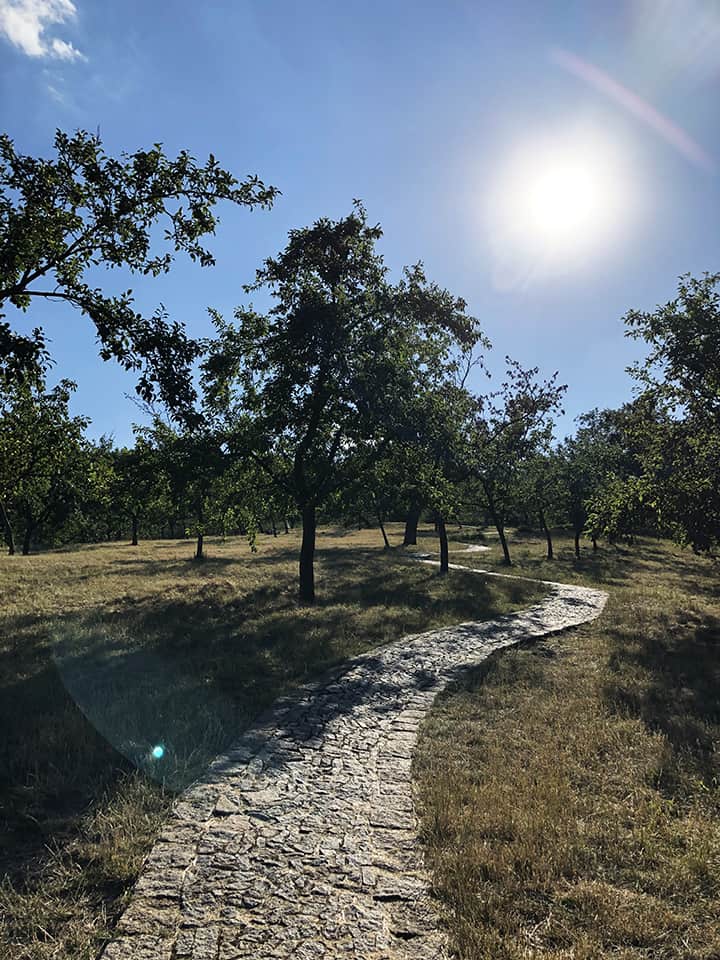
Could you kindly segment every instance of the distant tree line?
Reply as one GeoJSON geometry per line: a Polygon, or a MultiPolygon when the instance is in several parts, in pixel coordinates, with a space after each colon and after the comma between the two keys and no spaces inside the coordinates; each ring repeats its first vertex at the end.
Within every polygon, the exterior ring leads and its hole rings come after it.
{"type": "Polygon", "coordinates": [[[17,157],[8,138],[0,139],[0,303],[24,309],[33,296],[64,297],[92,317],[103,355],[140,371],[139,394],[154,405],[151,425],[136,429],[133,447],[118,448],[106,437],[94,443],[85,436],[89,421],[68,411],[74,383],[47,384],[49,358],[43,333],[16,335],[0,317],[0,517],[8,553],[28,553],[34,546],[146,537],[193,537],[195,558],[203,559],[205,536],[242,532],[253,549],[260,528],[279,535],[300,523],[299,598],[313,603],[315,539],[318,521],[376,523],[387,547],[386,521],[405,520],[405,544],[415,544],[420,518],[433,519],[439,540],[441,572],[448,571],[448,522],[489,520],[496,527],[506,563],[512,562],[506,527],[523,523],[541,531],[553,559],[552,529],[571,528],[578,557],[583,539],[629,540],[648,528],[711,554],[720,541],[720,365],[718,275],[682,279],[677,299],[652,313],[626,315],[628,333],[649,343],[649,357],[631,371],[638,386],[635,399],[618,410],[595,410],[579,418],[576,434],[556,444],[552,430],[566,387],[507,358],[505,378],[498,388],[480,396],[466,386],[472,368],[482,368],[489,342],[463,300],[427,279],[421,263],[407,268],[394,283],[376,245],[382,234],[358,201],[347,217],[291,231],[285,250],[265,261],[243,293],[264,292],[271,305],[263,314],[245,303],[229,319],[211,310],[215,335],[197,342],[160,313],[149,321],[133,313],[130,291],[118,300],[89,289],[81,278],[88,264],[106,263],[153,275],[169,268],[172,253],[150,255],[151,228],[162,217],[169,217],[168,241],[205,265],[213,261],[199,239],[214,229],[213,205],[221,198],[250,206],[270,204],[277,192],[252,177],[240,185],[211,158],[203,169],[186,155],[169,162],[158,146],[119,161],[106,158],[96,137],[58,135],[56,164],[17,157]],[[48,274],[56,286],[45,293],[32,284],[48,274]]]}

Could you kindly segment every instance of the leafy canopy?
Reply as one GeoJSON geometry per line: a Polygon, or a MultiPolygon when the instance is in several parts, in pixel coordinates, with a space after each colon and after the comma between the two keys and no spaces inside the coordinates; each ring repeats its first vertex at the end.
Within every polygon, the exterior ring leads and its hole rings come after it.
{"type": "Polygon", "coordinates": [[[407,269],[397,285],[390,284],[382,257],[374,248],[382,229],[368,223],[365,209],[357,201],[350,215],[336,222],[323,217],[309,228],[291,231],[287,247],[276,257],[267,259],[245,291],[269,290],[275,305],[264,315],[244,306],[235,310],[234,325],[213,312],[218,334],[203,365],[203,383],[212,404],[246,429],[247,449],[299,506],[316,506],[378,459],[389,443],[410,428],[418,381],[442,377],[443,366],[453,364],[452,351],[459,340],[471,344],[479,337],[476,321],[465,313],[465,302],[428,282],[420,265],[407,269]]]}
{"type": "Polygon", "coordinates": [[[0,377],[36,376],[51,360],[44,332],[38,327],[29,335],[16,332],[4,317],[7,304],[25,312],[34,299],[65,300],[89,316],[96,328],[102,359],[116,358],[127,370],[141,370],[137,391],[148,401],[158,392],[173,410],[190,404],[194,396],[188,373],[199,346],[187,337],[181,323],[170,321],[162,307],[150,318],[135,311],[131,289],[111,297],[86,282],[86,271],[99,265],[128,268],[132,273],[155,276],[169,271],[175,254],[182,252],[205,267],[215,263],[203,240],[216,228],[215,204],[223,200],[245,207],[270,207],[278,191],[252,176],[240,182],[211,156],[202,166],[185,150],[172,160],[163,152],[161,144],[115,158],[106,156],[99,137],[80,130],[72,136],[57,130],[54,141],[56,158],[49,160],[20,155],[8,135],[0,135],[0,377]],[[164,224],[164,246],[154,243],[157,225],[164,224]]]}

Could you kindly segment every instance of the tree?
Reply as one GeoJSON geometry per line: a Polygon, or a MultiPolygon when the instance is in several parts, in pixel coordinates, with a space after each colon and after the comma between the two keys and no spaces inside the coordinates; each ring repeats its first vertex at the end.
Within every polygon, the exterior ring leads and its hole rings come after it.
{"type": "Polygon", "coordinates": [[[438,536],[441,575],[449,572],[449,551],[446,522],[459,509],[461,485],[468,477],[468,456],[470,424],[476,407],[475,401],[462,384],[445,380],[417,392],[412,411],[412,442],[414,457],[406,457],[407,464],[414,463],[412,478],[411,507],[418,502],[424,503],[432,512],[438,536]]]}
{"type": "Polygon", "coordinates": [[[79,542],[110,540],[117,529],[118,516],[114,511],[112,496],[114,487],[117,482],[114,467],[115,458],[112,442],[109,437],[104,436],[94,443],[86,441],[83,460],[79,465],[83,478],[75,510],[67,522],[57,533],[57,537],[60,542],[74,541],[79,542]]]}
{"type": "Polygon", "coordinates": [[[548,442],[552,416],[558,409],[566,386],[557,384],[557,372],[547,381],[537,381],[538,368],[525,369],[508,357],[506,379],[499,390],[478,401],[478,408],[472,427],[470,449],[473,473],[485,505],[493,520],[502,546],[504,562],[509,565],[511,561],[505,530],[508,517],[518,498],[520,470],[524,460],[548,442]]]}
{"type": "Polygon", "coordinates": [[[549,449],[541,449],[527,456],[522,463],[519,479],[519,499],[537,519],[546,540],[546,557],[549,561],[554,559],[553,541],[550,526],[561,518],[562,512],[560,463],[554,452],[549,449]]]}
{"type": "MultiPolygon", "coordinates": [[[[419,384],[409,414],[410,424],[401,443],[395,446],[393,453],[395,459],[394,478],[398,499],[405,504],[405,527],[403,545],[415,545],[417,541],[417,528],[424,507],[432,511],[439,536],[446,547],[445,519],[459,507],[458,484],[467,479],[468,421],[475,408],[474,400],[457,378],[455,369],[445,369],[445,377],[430,385],[419,384]]],[[[447,572],[447,549],[441,549],[441,572],[447,572]]],[[[478,337],[478,343],[489,348],[489,342],[483,337],[478,337]]]]}
{"type": "Polygon", "coordinates": [[[44,333],[38,327],[29,335],[14,331],[4,317],[6,303],[24,311],[37,299],[64,300],[88,315],[96,328],[102,359],[116,358],[126,369],[141,371],[137,390],[147,401],[157,392],[174,410],[189,405],[194,395],[188,370],[198,354],[197,344],[188,338],[181,324],[169,321],[162,308],[149,318],[135,312],[131,289],[112,297],[86,283],[87,270],[93,266],[124,267],[136,274],[156,276],[169,270],[175,253],[183,252],[203,267],[214,263],[211,252],[203,246],[204,237],[213,233],[218,220],[213,209],[222,199],[245,207],[270,206],[278,191],[251,176],[240,183],[211,156],[202,167],[184,150],[174,160],[165,156],[160,144],[116,158],[106,156],[99,137],[79,130],[73,137],[57,130],[54,141],[56,159],[46,160],[19,155],[8,135],[0,135],[0,377],[36,376],[50,359],[44,333]],[[154,237],[159,223],[165,222],[166,249],[154,250],[154,237]]]}
{"type": "Polygon", "coordinates": [[[597,448],[592,442],[592,437],[578,430],[577,436],[567,438],[557,449],[558,465],[558,475],[561,483],[566,515],[573,530],[575,557],[580,558],[580,540],[585,531],[589,515],[588,505],[591,498],[598,493],[602,485],[605,474],[601,460],[597,456],[597,448]]]}
{"type": "Polygon", "coordinates": [[[16,549],[14,527],[16,523],[23,529],[22,554],[27,555],[38,532],[48,523],[58,524],[67,518],[77,499],[83,476],[84,431],[90,421],[86,418],[70,416],[68,406],[75,384],[64,379],[53,390],[47,390],[43,382],[18,384],[4,393],[0,399],[0,514],[9,554],[14,554],[16,549]]]}
{"type": "Polygon", "coordinates": [[[115,451],[113,501],[121,515],[130,520],[131,530],[131,546],[138,546],[140,522],[157,508],[161,499],[168,494],[165,478],[161,475],[158,453],[144,437],[138,436],[134,448],[125,448],[115,451]]]}
{"type": "Polygon", "coordinates": [[[571,460],[565,471],[566,493],[572,486],[578,494],[572,512],[575,517],[576,552],[579,556],[579,541],[582,531],[591,537],[595,550],[598,536],[605,536],[611,543],[623,536],[631,542],[636,531],[651,520],[648,504],[648,489],[643,477],[642,457],[647,441],[645,422],[650,413],[646,401],[635,401],[617,409],[593,410],[577,418],[580,426],[572,444],[571,460]],[[567,476],[573,469],[574,456],[576,477],[567,476]],[[582,522],[583,530],[577,529],[582,522]]]}
{"type": "Polygon", "coordinates": [[[459,508],[460,482],[465,476],[467,434],[465,430],[474,400],[452,377],[454,363],[445,365],[446,379],[430,376],[427,368],[417,372],[415,394],[405,412],[406,420],[400,432],[392,439],[370,471],[359,472],[356,484],[347,491],[348,499],[356,508],[362,506],[368,515],[375,514],[386,547],[390,546],[384,527],[384,520],[387,514],[405,506],[409,500],[412,509],[415,504],[424,503],[435,517],[440,549],[440,573],[445,574],[449,571],[446,520],[459,508]],[[436,381],[429,385],[428,379],[436,381]]]}
{"type": "Polygon", "coordinates": [[[598,499],[619,477],[624,480],[633,474],[634,452],[629,445],[625,427],[628,413],[624,410],[599,410],[595,409],[577,418],[578,428],[574,436],[568,437],[557,449],[558,473],[565,514],[573,529],[575,556],[580,558],[580,540],[584,533],[591,537],[595,550],[597,537],[602,531],[590,517],[596,518],[598,499]]]}
{"type": "Polygon", "coordinates": [[[680,278],[677,298],[651,312],[631,311],[626,315],[627,335],[643,340],[651,347],[647,358],[630,369],[640,388],[636,409],[636,435],[641,451],[644,505],[652,509],[661,527],[669,531],[679,543],[688,544],[697,552],[713,553],[720,542],[720,338],[720,274],[706,274],[698,280],[687,275],[680,278]]]}
{"type": "Polygon", "coordinates": [[[699,280],[686,274],[680,278],[677,298],[651,312],[630,310],[624,318],[627,336],[645,341],[651,348],[645,361],[633,365],[630,371],[643,389],[665,403],[669,408],[696,418],[720,423],[720,275],[705,273],[699,280]]]}
{"type": "Polygon", "coordinates": [[[217,336],[204,363],[204,382],[218,409],[225,409],[227,419],[242,425],[247,450],[278,490],[288,495],[301,516],[303,528],[299,567],[299,598],[306,603],[314,602],[314,560],[317,511],[333,494],[375,464],[405,421],[418,370],[459,336],[473,337],[476,323],[465,314],[465,303],[427,282],[420,266],[408,270],[395,288],[386,281],[386,268],[374,245],[381,235],[380,227],[368,225],[365,209],[356,201],[352,214],[340,220],[319,219],[312,227],[291,231],[287,247],[277,257],[267,259],[245,291],[267,290],[276,302],[265,316],[245,307],[236,309],[234,326],[215,313],[217,336]]]}
{"type": "Polygon", "coordinates": [[[150,427],[138,431],[153,447],[159,469],[167,485],[170,501],[175,510],[179,510],[185,522],[185,532],[196,537],[195,560],[204,560],[204,539],[208,524],[215,512],[213,508],[214,494],[220,485],[225,467],[221,438],[205,418],[194,418],[197,423],[180,431],[157,416],[150,427]]]}

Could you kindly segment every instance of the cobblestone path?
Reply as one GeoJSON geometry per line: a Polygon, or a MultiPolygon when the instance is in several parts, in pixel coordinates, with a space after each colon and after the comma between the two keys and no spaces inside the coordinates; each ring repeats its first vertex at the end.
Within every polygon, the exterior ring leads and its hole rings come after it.
{"type": "Polygon", "coordinates": [[[444,936],[438,929],[423,870],[411,794],[411,756],[420,723],[440,689],[498,648],[581,624],[598,616],[607,598],[603,591],[550,583],[548,597],[533,607],[489,622],[467,623],[406,638],[352,660],[344,672],[322,687],[305,687],[295,696],[280,702],[224,756],[214,762],[206,778],[182,794],[152,851],[103,960],[266,960],[352,957],[361,960],[435,960],[448,956],[444,936]]]}

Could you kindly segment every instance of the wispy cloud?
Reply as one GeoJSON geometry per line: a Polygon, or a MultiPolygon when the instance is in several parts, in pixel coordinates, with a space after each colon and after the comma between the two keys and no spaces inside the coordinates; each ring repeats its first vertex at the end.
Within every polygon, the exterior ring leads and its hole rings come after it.
{"type": "Polygon", "coordinates": [[[61,105],[65,106],[67,102],[65,94],[55,86],[52,84],[47,84],[46,89],[51,98],[61,105]]]}
{"type": "Polygon", "coordinates": [[[50,37],[46,35],[47,28],[64,23],[75,18],[77,10],[72,0],[0,0],[0,33],[16,47],[30,57],[51,58],[67,61],[87,60],[86,56],[69,42],[57,37],[50,37]]]}

